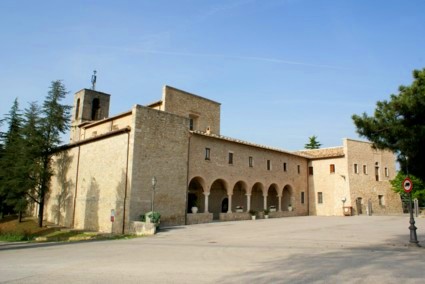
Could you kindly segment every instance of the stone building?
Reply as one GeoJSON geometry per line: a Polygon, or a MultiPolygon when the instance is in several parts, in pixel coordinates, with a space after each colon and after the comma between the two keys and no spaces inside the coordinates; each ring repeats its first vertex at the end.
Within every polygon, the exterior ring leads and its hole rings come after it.
{"type": "Polygon", "coordinates": [[[69,144],[62,146],[55,155],[55,172],[46,201],[45,219],[67,227],[117,233],[127,232],[131,221],[138,220],[140,214],[150,211],[152,207],[162,215],[161,223],[165,225],[176,225],[209,222],[216,220],[249,220],[248,210],[260,212],[271,208],[270,217],[278,217],[308,215],[343,215],[343,205],[354,207],[354,214],[365,214],[367,202],[377,214],[402,213],[400,197],[390,190],[389,181],[395,174],[395,160],[391,153],[372,149],[370,143],[345,139],[342,147],[307,151],[291,152],[255,144],[220,135],[220,103],[170,87],[165,85],[161,100],[146,106],[134,105],[130,111],[109,117],[110,94],[84,89],[75,94],[69,144]],[[198,214],[192,214],[190,210],[195,204],[199,209],[198,214]],[[151,182],[153,177],[158,181],[153,187],[151,182]]]}

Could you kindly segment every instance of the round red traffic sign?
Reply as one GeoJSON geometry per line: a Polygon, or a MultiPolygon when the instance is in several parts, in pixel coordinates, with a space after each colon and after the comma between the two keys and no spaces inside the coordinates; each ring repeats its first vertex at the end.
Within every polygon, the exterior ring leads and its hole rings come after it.
{"type": "Polygon", "coordinates": [[[403,182],[403,188],[406,193],[412,192],[411,191],[413,188],[413,184],[411,180],[409,179],[411,178],[406,177],[403,182]]]}

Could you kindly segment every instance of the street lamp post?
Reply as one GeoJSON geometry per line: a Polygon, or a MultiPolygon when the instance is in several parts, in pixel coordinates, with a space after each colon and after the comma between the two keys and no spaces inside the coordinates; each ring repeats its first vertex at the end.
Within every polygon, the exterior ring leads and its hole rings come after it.
{"type": "Polygon", "coordinates": [[[152,202],[151,207],[152,215],[151,222],[153,222],[154,216],[154,203],[155,193],[155,189],[157,182],[157,180],[155,176],[153,176],[151,181],[152,185],[152,202]]]}

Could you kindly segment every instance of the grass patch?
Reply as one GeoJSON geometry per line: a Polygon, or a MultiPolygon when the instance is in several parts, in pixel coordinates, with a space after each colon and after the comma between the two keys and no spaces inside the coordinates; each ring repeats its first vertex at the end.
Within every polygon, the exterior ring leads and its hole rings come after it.
{"type": "Polygon", "coordinates": [[[23,219],[23,222],[19,223],[17,217],[9,216],[1,220],[0,221],[0,241],[12,242],[27,241],[40,241],[45,242],[52,241],[56,242],[65,241],[99,240],[132,239],[136,236],[128,235],[124,235],[104,234],[96,232],[87,232],[75,230],[62,230],[59,228],[38,227],[37,219],[28,217],[23,219]]]}
{"type": "Polygon", "coordinates": [[[35,239],[36,237],[51,233],[58,229],[52,228],[42,227],[38,227],[37,220],[33,218],[24,218],[20,224],[16,216],[8,216],[0,221],[0,241],[16,242],[17,241],[30,241],[35,239]]]}

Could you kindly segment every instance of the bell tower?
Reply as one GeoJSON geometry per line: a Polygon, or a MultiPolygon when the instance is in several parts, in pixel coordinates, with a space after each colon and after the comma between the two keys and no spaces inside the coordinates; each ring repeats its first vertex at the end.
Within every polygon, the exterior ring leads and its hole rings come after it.
{"type": "Polygon", "coordinates": [[[71,123],[70,143],[76,142],[80,140],[80,128],[84,125],[101,119],[108,118],[109,114],[110,95],[105,93],[94,90],[88,89],[83,89],[74,94],[74,100],[71,123]]]}

